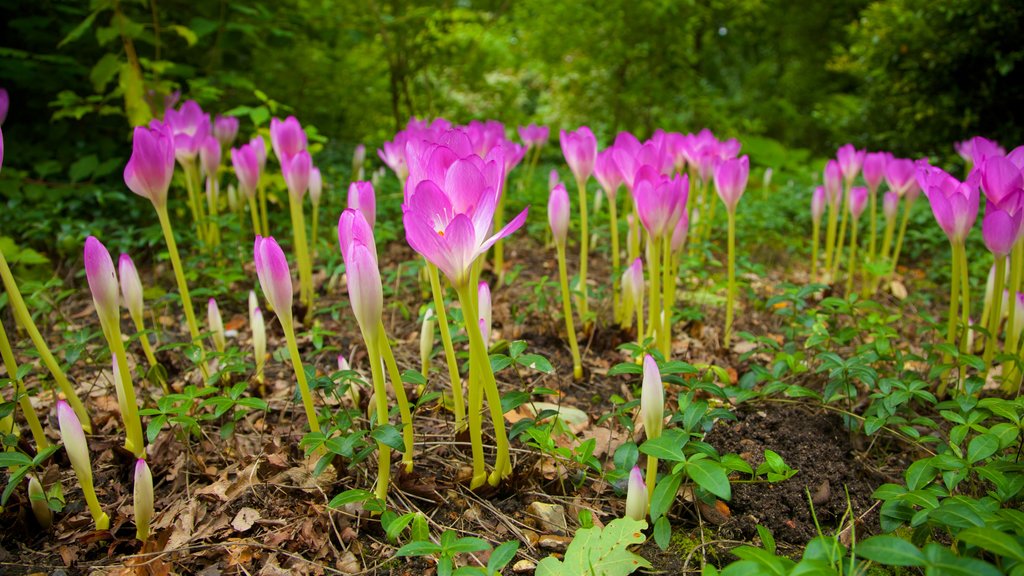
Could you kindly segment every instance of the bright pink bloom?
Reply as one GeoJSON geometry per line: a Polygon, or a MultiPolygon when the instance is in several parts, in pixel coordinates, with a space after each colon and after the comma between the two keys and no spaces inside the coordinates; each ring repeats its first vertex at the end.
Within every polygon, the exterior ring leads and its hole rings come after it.
{"type": "Polygon", "coordinates": [[[650,235],[655,238],[662,238],[671,233],[685,209],[688,195],[688,175],[677,175],[671,179],[661,174],[652,166],[643,166],[638,170],[634,183],[634,199],[641,222],[650,235]]]}
{"type": "Polygon", "coordinates": [[[124,171],[124,181],[131,191],[140,196],[150,199],[154,206],[160,207],[166,205],[168,191],[174,170],[175,156],[174,138],[166,125],[155,121],[150,128],[139,126],[134,129],[133,144],[133,151],[124,171]]]}
{"type": "Polygon", "coordinates": [[[190,100],[185,102],[179,110],[168,109],[165,114],[164,121],[170,128],[174,136],[175,155],[178,161],[184,164],[194,160],[203,142],[210,133],[211,128],[209,116],[205,114],[195,101],[190,100]]]}
{"type": "Polygon", "coordinates": [[[564,185],[560,183],[551,189],[548,205],[548,214],[549,224],[552,231],[555,242],[560,246],[564,246],[567,238],[570,216],[570,200],[566,189],[564,185]]]}
{"type": "Polygon", "coordinates": [[[993,156],[986,159],[983,163],[978,165],[981,170],[981,183],[988,200],[999,205],[1004,198],[1016,191],[1021,189],[1024,183],[1020,169],[1008,158],[1001,156],[993,156]]]}
{"type": "Polygon", "coordinates": [[[823,186],[817,186],[812,194],[811,203],[811,210],[812,220],[817,223],[820,222],[826,207],[827,197],[825,189],[823,186]]]}
{"type": "Polygon", "coordinates": [[[86,239],[84,251],[84,264],[88,281],[97,313],[104,327],[109,326],[111,322],[119,322],[119,285],[114,265],[111,257],[105,246],[92,235],[86,239]]]}
{"type": "Polygon", "coordinates": [[[886,165],[885,172],[885,177],[889,188],[901,196],[907,195],[909,200],[914,200],[921,189],[917,186],[916,175],[917,167],[914,161],[909,159],[901,159],[895,158],[889,160],[886,165]]]}
{"type": "Polygon", "coordinates": [[[381,149],[378,149],[378,155],[383,162],[394,172],[401,182],[405,183],[408,173],[406,157],[406,136],[404,132],[400,132],[395,135],[394,141],[388,142],[384,142],[381,149]]]}
{"type": "Polygon", "coordinates": [[[494,213],[504,177],[504,161],[501,147],[494,148],[485,160],[474,154],[459,157],[450,147],[439,145],[423,151],[422,156],[410,162],[410,174],[406,188],[412,190],[403,206],[403,219],[408,243],[416,251],[438,267],[455,286],[462,286],[468,280],[471,264],[496,242],[517,230],[525,221],[528,209],[524,210],[498,233],[492,235],[494,213]],[[428,167],[423,174],[416,175],[412,166],[428,167]]]}
{"type": "Polygon", "coordinates": [[[273,237],[264,237],[257,235],[255,239],[254,250],[254,259],[257,275],[265,296],[272,305],[283,324],[290,325],[292,320],[292,280],[287,260],[281,248],[273,237]]]}
{"type": "Polygon", "coordinates": [[[857,220],[863,212],[866,206],[869,192],[867,188],[858,186],[850,188],[850,209],[854,220],[857,220]]]}
{"type": "Polygon", "coordinates": [[[824,184],[830,206],[839,207],[842,199],[842,172],[838,162],[834,160],[829,160],[826,164],[824,171],[824,184]]]}
{"type": "Polygon", "coordinates": [[[619,166],[614,157],[615,151],[614,147],[610,147],[598,153],[596,159],[594,167],[594,174],[611,203],[615,201],[618,189],[622,185],[624,178],[619,166]]]}
{"type": "Polygon", "coordinates": [[[239,121],[237,117],[216,115],[213,125],[213,134],[224,149],[230,148],[233,144],[237,136],[239,129],[239,121]]]}
{"type": "Polygon", "coordinates": [[[6,89],[0,87],[0,126],[2,126],[7,116],[9,108],[9,95],[6,89]]]}
{"type": "MultiPolygon", "coordinates": [[[[898,212],[899,199],[900,199],[899,195],[892,191],[887,191],[883,197],[883,213],[887,221],[895,220],[898,212]]],[[[975,216],[976,214],[977,208],[975,208],[975,216]]]]}
{"type": "Polygon", "coordinates": [[[357,181],[350,184],[348,190],[347,207],[361,212],[368,223],[371,229],[375,226],[376,214],[376,204],[375,191],[372,183],[364,181],[357,181]]]}
{"type": "Polygon", "coordinates": [[[215,177],[221,158],[221,147],[218,139],[212,136],[207,136],[200,145],[199,151],[200,159],[200,164],[204,173],[209,177],[215,177]]]}
{"type": "Polygon", "coordinates": [[[994,255],[1004,257],[1009,255],[1018,237],[1024,212],[1020,209],[1020,190],[1012,194],[1004,202],[1009,201],[1009,206],[1002,208],[991,202],[987,202],[985,213],[982,223],[983,240],[986,246],[994,255]]]}
{"type": "Polygon", "coordinates": [[[267,151],[264,139],[261,135],[259,135],[250,140],[249,144],[252,148],[258,159],[261,174],[265,168],[267,157],[267,151]]]}
{"type": "Polygon", "coordinates": [[[590,177],[593,172],[597,151],[597,144],[595,136],[588,127],[583,126],[574,132],[562,130],[560,134],[560,142],[564,157],[578,182],[585,183],[590,177]]]}
{"type": "Polygon", "coordinates": [[[852,144],[847,144],[839,148],[837,155],[837,159],[842,173],[845,180],[848,185],[852,182],[860,171],[865,157],[865,151],[856,149],[852,144]]]}
{"type": "Polygon", "coordinates": [[[730,159],[722,161],[715,170],[714,179],[716,190],[730,212],[734,211],[746,187],[749,174],[749,158],[745,155],[737,159],[730,159]]]}
{"type": "Polygon", "coordinates": [[[293,155],[284,157],[281,161],[282,174],[290,194],[294,199],[300,201],[308,189],[312,165],[310,155],[304,150],[302,150],[293,155]]]}
{"type": "Polygon", "coordinates": [[[687,213],[684,209],[673,230],[672,236],[670,240],[670,248],[673,253],[678,253],[685,245],[687,239],[689,228],[689,218],[687,213]]]}
{"type": "Polygon", "coordinates": [[[375,259],[377,254],[373,231],[363,212],[352,208],[349,208],[343,211],[339,219],[338,230],[339,245],[343,259],[347,258],[348,247],[360,242],[370,248],[375,259]]]}
{"type": "Polygon", "coordinates": [[[350,303],[357,320],[364,334],[369,335],[376,334],[381,320],[383,308],[383,296],[382,285],[378,265],[375,256],[368,246],[361,242],[357,241],[347,248],[346,267],[346,273],[350,303]]]}
{"type": "MultiPolygon", "coordinates": [[[[505,140],[505,129],[503,124],[495,120],[489,120],[482,122],[473,119],[464,129],[472,144],[473,151],[481,157],[486,156],[491,149],[500,144],[505,140]]],[[[506,166],[508,162],[509,151],[506,149],[506,166]]]]}
{"type": "Polygon", "coordinates": [[[294,116],[290,116],[283,121],[272,117],[270,129],[272,147],[282,167],[294,156],[307,149],[307,137],[298,120],[294,116]]]}
{"type": "Polygon", "coordinates": [[[939,168],[928,166],[919,166],[917,173],[917,179],[930,203],[936,220],[952,243],[963,243],[976,220],[979,207],[979,192],[976,175],[962,183],[939,168]]]}
{"type": "Polygon", "coordinates": [[[638,466],[634,466],[629,476],[625,509],[625,517],[638,521],[642,521],[646,518],[649,499],[646,486],[641,469],[638,466]]]}
{"type": "Polygon", "coordinates": [[[231,156],[232,164],[239,182],[239,186],[248,198],[253,198],[257,190],[261,171],[261,166],[256,148],[253,143],[243,145],[239,148],[232,148],[230,152],[231,156]]]}
{"type": "Polygon", "coordinates": [[[863,165],[863,176],[868,185],[871,190],[877,190],[885,175],[885,167],[891,155],[886,152],[874,152],[865,154],[863,165]]]}
{"type": "Polygon", "coordinates": [[[980,166],[989,158],[995,156],[1001,156],[1005,155],[1005,150],[996,142],[980,136],[976,136],[960,142],[955,145],[957,151],[964,160],[975,166],[980,166]]]}
{"type": "Polygon", "coordinates": [[[525,156],[527,148],[516,143],[507,141],[503,141],[501,144],[504,152],[504,160],[505,164],[504,169],[506,175],[517,166],[518,166],[525,156]]]}
{"type": "Polygon", "coordinates": [[[530,124],[518,127],[518,132],[523,142],[529,149],[542,146],[546,143],[549,137],[549,127],[540,125],[530,124]]]}
{"type": "Polygon", "coordinates": [[[1024,144],[1012,150],[1006,157],[1008,159],[1016,166],[1020,169],[1024,171],[1024,144]]]}

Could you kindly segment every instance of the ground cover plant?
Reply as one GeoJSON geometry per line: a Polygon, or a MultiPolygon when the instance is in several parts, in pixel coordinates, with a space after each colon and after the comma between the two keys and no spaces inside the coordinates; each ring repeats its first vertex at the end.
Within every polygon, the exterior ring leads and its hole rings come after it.
{"type": "MultiPolygon", "coordinates": [[[[32,197],[51,183],[23,126],[35,120],[0,87],[0,189],[7,228],[0,237],[0,526],[0,573],[231,574],[1024,574],[1023,449],[1024,445],[1024,147],[968,134],[934,154],[909,153],[903,140],[861,135],[816,157],[806,149],[692,119],[621,131],[577,114],[536,114],[551,124],[519,122],[496,114],[424,114],[358,144],[257,90],[230,106],[200,82],[173,84],[174,68],[131,51],[114,91],[100,100],[128,120],[130,142],[108,168],[73,164],[100,192],[87,222],[74,202],[59,218],[32,197]],[[78,219],[47,245],[38,228],[78,219]]],[[[95,26],[98,38],[160,47],[160,39],[129,25],[133,8],[101,1],[66,43],[95,26]]]]}

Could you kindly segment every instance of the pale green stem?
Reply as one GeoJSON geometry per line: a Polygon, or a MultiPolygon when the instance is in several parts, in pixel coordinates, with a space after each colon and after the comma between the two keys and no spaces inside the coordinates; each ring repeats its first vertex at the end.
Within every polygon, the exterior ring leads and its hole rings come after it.
{"type": "Polygon", "coordinates": [[[299,387],[300,394],[311,432],[320,432],[320,427],[312,396],[309,388],[299,352],[296,339],[293,322],[285,319],[279,314],[278,318],[282,320],[281,325],[284,330],[290,357],[292,361],[293,367],[299,387]]]}
{"type": "Polygon", "coordinates": [[[31,403],[23,382],[18,376],[18,365],[7,335],[5,327],[0,322],[0,353],[9,377],[14,384],[16,397],[31,431],[36,447],[37,454],[42,452],[49,444],[34,408],[31,403]]]}
{"type": "Polygon", "coordinates": [[[583,375],[580,354],[576,337],[570,294],[568,284],[566,265],[565,247],[563,242],[556,243],[561,290],[567,335],[570,345],[573,362],[573,375],[575,380],[581,380],[583,375]]]}
{"type": "Polygon", "coordinates": [[[850,221],[851,229],[851,237],[850,244],[849,261],[846,284],[846,293],[847,297],[853,293],[853,285],[856,269],[857,235],[858,237],[858,220],[852,217],[850,221]]]}
{"type": "Polygon", "coordinates": [[[158,364],[147,335],[144,334],[145,328],[143,317],[139,317],[136,322],[134,318],[133,319],[134,324],[138,334],[139,340],[145,356],[150,367],[154,367],[158,364]]]}
{"type": "Polygon", "coordinates": [[[835,250],[833,254],[834,258],[832,263],[831,274],[834,283],[838,281],[842,258],[842,254],[845,243],[845,237],[847,224],[850,214],[849,192],[850,188],[849,184],[845,184],[841,210],[842,212],[836,244],[835,250]]]}
{"type": "Polygon", "coordinates": [[[198,200],[194,181],[193,172],[195,169],[194,161],[189,161],[182,164],[187,194],[187,201],[197,233],[197,238],[202,242],[205,236],[198,207],[198,200]]]}
{"type": "Polygon", "coordinates": [[[620,277],[621,273],[620,266],[619,241],[619,235],[617,213],[617,198],[612,198],[609,202],[612,258],[612,284],[613,306],[613,317],[615,321],[621,321],[623,313],[620,301],[620,277]]]}
{"type": "Polygon", "coordinates": [[[586,181],[577,179],[578,196],[579,202],[581,232],[580,239],[580,253],[579,272],[580,312],[581,320],[585,326],[588,322],[587,264],[589,251],[589,239],[586,188],[586,181]]]}
{"type": "Polygon", "coordinates": [[[125,448],[139,458],[145,458],[145,446],[143,437],[140,417],[131,374],[128,365],[126,352],[121,337],[121,332],[118,320],[116,317],[107,329],[108,343],[114,356],[117,360],[117,367],[119,372],[124,404],[121,408],[126,431],[125,448]]]}
{"type": "Polygon", "coordinates": [[[1001,313],[1002,295],[1005,283],[1005,256],[996,256],[995,260],[996,270],[995,281],[993,293],[993,301],[989,326],[988,328],[990,333],[985,346],[983,359],[985,364],[985,373],[987,374],[995,354],[998,335],[1001,319],[1001,313]]]}
{"type": "Polygon", "coordinates": [[[648,335],[654,338],[655,345],[657,345],[660,325],[661,299],[660,292],[661,284],[659,280],[660,276],[660,254],[661,240],[648,234],[647,238],[648,250],[649,292],[648,315],[648,335]]]}
{"type": "Polygon", "coordinates": [[[378,326],[380,341],[380,348],[394,389],[402,423],[402,432],[405,450],[402,456],[402,461],[407,472],[412,472],[413,468],[414,448],[414,430],[409,402],[403,385],[402,378],[385,331],[383,321],[381,321],[378,326]]]}
{"type": "MultiPolygon", "coordinates": [[[[375,410],[378,426],[389,424],[389,411],[387,405],[387,396],[385,382],[378,343],[372,334],[363,333],[364,338],[367,348],[373,382],[376,406],[375,410]]],[[[382,442],[378,440],[378,465],[377,482],[375,486],[375,495],[378,499],[386,501],[390,478],[390,454],[391,448],[382,442]]]]}
{"type": "Polygon", "coordinates": [[[724,345],[727,349],[730,344],[734,310],[734,302],[736,294],[735,265],[735,213],[734,209],[727,210],[728,222],[728,272],[726,312],[724,339],[724,345]]]}
{"type": "Polygon", "coordinates": [[[91,421],[88,413],[72,387],[64,372],[50,350],[48,345],[40,333],[29,312],[2,251],[0,249],[0,276],[6,289],[11,307],[17,323],[27,332],[35,347],[43,363],[49,371],[63,394],[82,424],[83,430],[88,434],[92,434],[91,421]]]}
{"type": "Polygon", "coordinates": [[[877,202],[876,198],[877,194],[877,187],[869,187],[869,194],[870,229],[869,250],[869,262],[874,262],[876,258],[877,254],[876,250],[877,246],[877,202]]]}
{"type": "Polygon", "coordinates": [[[258,183],[258,192],[260,208],[260,216],[262,224],[262,235],[268,238],[271,234],[270,233],[268,221],[267,196],[262,173],[258,183]]]}
{"type": "Polygon", "coordinates": [[[302,201],[295,198],[289,193],[289,203],[294,242],[300,277],[300,297],[307,308],[306,320],[312,317],[312,294],[309,261],[309,255],[303,211],[302,201]]]}
{"type": "Polygon", "coordinates": [[[913,204],[907,201],[897,237],[892,259],[891,264],[891,269],[889,273],[890,279],[895,273],[897,267],[910,215],[913,204]]]}
{"type": "Polygon", "coordinates": [[[199,366],[203,375],[204,382],[208,377],[208,370],[205,360],[205,350],[200,335],[182,265],[167,213],[166,205],[161,206],[155,206],[168,250],[179,291],[192,342],[200,351],[199,366]]]}
{"type": "MultiPolygon", "coordinates": [[[[961,283],[961,322],[963,331],[961,335],[960,348],[962,354],[969,353],[968,344],[970,336],[970,295],[969,272],[966,257],[966,248],[964,242],[962,240],[954,246],[954,257],[959,260],[959,280],[961,283]]],[[[960,382],[963,383],[966,375],[966,366],[961,362],[960,377],[960,382]]]]}
{"type": "Polygon", "coordinates": [[[449,327],[448,319],[446,311],[443,292],[437,267],[431,263],[426,262],[427,269],[430,281],[436,313],[451,384],[453,407],[456,432],[465,429],[465,419],[466,413],[463,394],[463,389],[449,327]]]}
{"type": "Polygon", "coordinates": [[[838,207],[832,202],[828,202],[828,221],[826,231],[825,252],[824,265],[822,269],[825,271],[826,275],[831,269],[832,260],[834,251],[837,231],[838,217],[838,207]]]}
{"type": "MultiPolygon", "coordinates": [[[[951,267],[951,293],[948,314],[946,343],[950,346],[955,346],[957,342],[956,337],[956,329],[959,304],[960,278],[959,255],[955,244],[951,242],[951,247],[953,253],[951,267]]],[[[946,389],[947,381],[946,377],[943,377],[938,389],[937,393],[939,397],[944,397],[946,389]]],[[[949,364],[951,360],[951,354],[945,353],[943,361],[944,364],[949,364]]]]}
{"type": "Polygon", "coordinates": [[[637,344],[642,349],[644,344],[646,333],[645,334],[644,317],[644,292],[642,288],[637,293],[639,296],[638,302],[635,303],[637,322],[637,344]]]}
{"type": "Polygon", "coordinates": [[[813,282],[817,281],[818,247],[819,249],[820,235],[820,221],[814,221],[812,228],[812,250],[810,272],[810,281],[813,282]]]}
{"type": "Polygon", "coordinates": [[[252,223],[254,236],[261,235],[260,224],[260,217],[257,205],[256,197],[249,197],[248,200],[249,209],[252,223]]]}
{"type": "Polygon", "coordinates": [[[656,485],[658,462],[658,458],[647,454],[647,461],[645,482],[648,492],[648,509],[649,509],[653,496],[656,485]]]}
{"type": "Polygon", "coordinates": [[[662,266],[662,308],[660,320],[659,347],[666,361],[670,358],[672,318],[674,299],[671,293],[673,289],[672,282],[672,254],[670,240],[670,236],[666,235],[662,240],[661,250],[663,259],[662,266]]]}
{"type": "Polygon", "coordinates": [[[218,220],[217,222],[219,209],[217,204],[219,193],[219,182],[213,179],[213,194],[207,194],[207,201],[209,212],[209,238],[212,245],[219,246],[220,242],[220,233],[218,220]]]}
{"type": "MultiPolygon", "coordinates": [[[[493,220],[493,230],[496,234],[504,225],[504,218],[506,198],[509,192],[507,184],[507,174],[506,172],[502,187],[502,193],[498,200],[493,220]]],[[[504,266],[504,244],[503,239],[499,239],[494,246],[494,274],[500,278],[503,278],[504,266]]]]}

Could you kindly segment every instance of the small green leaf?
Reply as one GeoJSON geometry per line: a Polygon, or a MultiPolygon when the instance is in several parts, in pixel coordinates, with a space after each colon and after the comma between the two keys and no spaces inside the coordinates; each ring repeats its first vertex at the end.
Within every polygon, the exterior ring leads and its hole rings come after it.
{"type": "Polygon", "coordinates": [[[995,553],[1007,558],[1012,558],[1020,562],[1024,562],[1024,550],[1019,541],[1008,534],[990,527],[972,527],[960,531],[956,537],[960,540],[979,547],[983,550],[995,553]]]}
{"type": "Polygon", "coordinates": [[[878,535],[857,543],[855,550],[856,554],[880,564],[898,566],[922,566],[926,564],[925,557],[919,549],[909,542],[898,537],[889,535],[878,535]]]}
{"type": "Polygon", "coordinates": [[[687,473],[700,487],[725,500],[731,499],[731,487],[727,476],[722,466],[718,463],[705,458],[697,460],[691,460],[685,464],[687,473]]]}

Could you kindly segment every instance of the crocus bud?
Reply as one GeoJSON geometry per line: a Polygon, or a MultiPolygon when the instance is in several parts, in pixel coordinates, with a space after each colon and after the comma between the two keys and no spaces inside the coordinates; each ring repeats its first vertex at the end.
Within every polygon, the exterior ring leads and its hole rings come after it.
{"type": "Polygon", "coordinates": [[[292,324],[292,281],[287,261],[281,248],[273,237],[264,238],[258,234],[255,239],[254,254],[255,265],[259,281],[265,295],[283,324],[286,328],[292,324]]]}
{"type": "Polygon", "coordinates": [[[255,307],[252,312],[250,318],[250,322],[252,330],[252,339],[255,359],[257,378],[259,382],[263,382],[263,371],[266,354],[266,335],[265,324],[262,312],[259,307],[255,307]]]}
{"type": "Polygon", "coordinates": [[[593,173],[611,202],[615,201],[618,189],[623,184],[623,176],[614,157],[615,151],[615,147],[610,147],[597,154],[593,173]]]}
{"type": "Polygon", "coordinates": [[[239,121],[237,117],[216,115],[213,125],[213,133],[222,148],[230,148],[235,141],[239,128],[239,121]]]}
{"type": "Polygon", "coordinates": [[[560,181],[560,177],[556,169],[552,169],[549,173],[549,179],[548,184],[549,190],[554,188],[560,181]]]}
{"type": "Polygon", "coordinates": [[[318,205],[320,200],[323,184],[320,170],[316,167],[312,167],[310,170],[308,187],[312,204],[318,205]]]}
{"type": "Polygon", "coordinates": [[[865,157],[865,151],[856,149],[852,144],[847,144],[839,148],[837,155],[837,159],[842,173],[845,180],[848,185],[852,182],[860,171],[865,157]]]}
{"type": "Polygon", "coordinates": [[[714,171],[714,179],[716,190],[729,211],[734,211],[746,187],[749,175],[749,158],[745,155],[739,158],[723,160],[714,171]]]}
{"type": "Polygon", "coordinates": [[[377,259],[376,246],[372,229],[362,211],[349,208],[343,211],[339,219],[338,232],[339,244],[343,260],[347,260],[348,250],[354,243],[361,243],[367,246],[371,251],[375,260],[377,259]]]}
{"type": "Polygon", "coordinates": [[[549,224],[553,234],[554,241],[560,246],[564,246],[567,238],[570,215],[570,202],[568,194],[564,184],[558,183],[551,190],[548,205],[548,214],[549,224]]]}
{"type": "Polygon", "coordinates": [[[629,476],[626,501],[625,513],[625,517],[638,521],[643,521],[647,513],[648,499],[647,488],[643,478],[643,474],[641,470],[638,466],[634,466],[629,476]]]}
{"type": "Polygon", "coordinates": [[[919,189],[917,185],[916,176],[917,167],[913,161],[908,159],[891,159],[886,163],[885,174],[885,178],[890,189],[896,192],[901,196],[914,194],[919,189]]]}
{"type": "Polygon", "coordinates": [[[361,212],[371,229],[375,226],[376,212],[376,203],[374,187],[371,182],[359,181],[351,183],[348,189],[347,207],[354,210],[361,212]]]}
{"type": "Polygon", "coordinates": [[[478,286],[478,304],[479,322],[485,346],[489,346],[492,323],[491,302],[491,293],[487,282],[481,281],[478,286]]]}
{"type": "Polygon", "coordinates": [[[219,140],[212,136],[208,136],[201,142],[199,150],[200,163],[204,173],[211,178],[215,178],[221,159],[221,148],[219,140]]]}
{"type": "Polygon", "coordinates": [[[762,181],[762,187],[767,190],[770,187],[773,175],[773,170],[770,166],[764,170],[762,181]]]}
{"type": "Polygon", "coordinates": [[[281,160],[282,174],[285,180],[289,193],[295,201],[300,201],[308,189],[309,185],[312,166],[309,154],[303,150],[292,156],[288,156],[281,160]]]}
{"type": "Polygon", "coordinates": [[[250,290],[248,297],[248,311],[251,318],[255,309],[259,307],[259,303],[258,298],[254,290],[250,290]]]}
{"type": "Polygon", "coordinates": [[[829,204],[834,207],[839,207],[842,195],[842,172],[838,163],[834,160],[829,160],[826,164],[824,171],[824,185],[828,196],[829,204]]]}
{"type": "Polygon", "coordinates": [[[874,152],[865,154],[862,169],[863,176],[871,190],[877,190],[885,174],[885,167],[889,158],[889,154],[885,152],[874,152]]]}
{"type": "MultiPolygon", "coordinates": [[[[158,208],[166,205],[168,191],[175,166],[175,151],[174,136],[165,124],[156,122],[149,128],[140,125],[134,129],[132,154],[124,170],[124,180],[129,189],[135,194],[149,199],[158,208]]],[[[2,161],[2,138],[0,138],[0,161],[2,161]]]]}
{"type": "Polygon", "coordinates": [[[123,301],[136,325],[141,324],[143,319],[143,288],[136,268],[132,260],[128,254],[121,253],[118,265],[118,274],[123,301]]]}
{"type": "Polygon", "coordinates": [[[107,327],[119,322],[118,282],[113,263],[109,253],[103,244],[93,236],[89,236],[85,242],[84,259],[86,273],[96,310],[105,331],[107,327]]]}
{"type": "Polygon", "coordinates": [[[261,164],[255,147],[251,144],[245,144],[239,148],[230,150],[232,164],[239,182],[239,186],[246,196],[250,198],[254,197],[258,187],[261,169],[261,164]]]}
{"type": "Polygon", "coordinates": [[[90,510],[97,530],[109,530],[109,516],[101,510],[94,489],[90,458],[86,438],[79,419],[67,402],[61,399],[57,403],[58,422],[61,433],[61,438],[69,460],[85,496],[89,503],[90,510]]]}
{"type": "Polygon", "coordinates": [[[6,89],[0,87],[0,126],[2,126],[6,118],[9,108],[9,95],[6,89]]]}
{"type": "Polygon", "coordinates": [[[634,302],[638,303],[642,302],[644,285],[643,266],[643,260],[638,256],[629,267],[626,272],[631,277],[629,285],[633,292],[631,296],[634,302]]]}
{"type": "Polygon", "coordinates": [[[260,172],[262,173],[265,168],[267,157],[267,151],[265,142],[262,136],[257,136],[250,140],[249,144],[256,155],[259,165],[260,172]]]}
{"type": "Polygon", "coordinates": [[[346,268],[348,288],[351,306],[362,331],[367,339],[375,338],[382,315],[383,307],[383,297],[382,286],[377,261],[366,245],[357,242],[347,248],[346,268]]]}
{"type": "Polygon", "coordinates": [[[563,129],[560,133],[560,141],[563,154],[577,181],[585,183],[590,177],[593,172],[597,151],[596,137],[588,127],[582,126],[577,130],[568,132],[563,129]]]}
{"type": "Polygon", "coordinates": [[[899,196],[896,192],[888,191],[883,195],[883,212],[887,221],[894,221],[898,214],[899,200],[899,196]]]}
{"type": "Polygon", "coordinates": [[[144,459],[140,458],[136,462],[134,476],[133,505],[136,527],[136,538],[144,543],[148,539],[151,520],[154,514],[154,501],[153,478],[149,467],[144,459]]]}
{"type": "Polygon", "coordinates": [[[817,186],[812,194],[811,203],[811,209],[812,221],[819,224],[826,208],[827,198],[826,192],[824,186],[817,186]]]}
{"type": "Polygon", "coordinates": [[[664,389],[659,368],[656,362],[652,356],[646,354],[643,364],[643,375],[640,412],[646,435],[649,440],[660,437],[663,429],[664,407],[664,389]]]}
{"type": "Polygon", "coordinates": [[[33,513],[39,525],[44,529],[49,529],[52,524],[52,512],[48,504],[47,497],[43,488],[37,477],[33,475],[29,477],[28,492],[33,513]]]}
{"type": "Polygon", "coordinates": [[[208,323],[212,336],[215,347],[218,352],[223,353],[226,347],[225,332],[221,314],[215,298],[210,298],[208,302],[208,323]]]}
{"type": "Polygon", "coordinates": [[[339,354],[337,358],[338,366],[339,371],[347,371],[351,370],[350,364],[344,356],[339,354]]]}
{"type": "Polygon", "coordinates": [[[850,206],[851,214],[855,220],[858,219],[863,212],[866,206],[869,192],[867,188],[858,186],[850,188],[850,206]]]}
{"type": "Polygon", "coordinates": [[[272,118],[270,128],[272,147],[279,161],[284,166],[285,160],[307,149],[307,137],[298,120],[293,116],[289,116],[286,120],[282,121],[276,118],[272,118]]]}
{"type": "MultiPolygon", "coordinates": [[[[993,254],[999,257],[1008,256],[1018,236],[1023,211],[1018,208],[1013,214],[988,201],[982,223],[983,240],[986,246],[993,254]]],[[[1018,190],[1015,194],[1021,194],[1018,190]]]]}
{"type": "MultiPolygon", "coordinates": [[[[421,326],[420,337],[420,355],[421,363],[424,368],[424,375],[426,375],[426,368],[429,364],[429,360],[432,354],[435,340],[435,316],[432,308],[428,308],[425,313],[421,326]]],[[[344,359],[339,356],[340,361],[344,359]]]]}
{"type": "Polygon", "coordinates": [[[366,158],[366,148],[364,144],[360,143],[355,148],[353,154],[353,166],[360,167],[364,165],[366,158]]]}
{"type": "Polygon", "coordinates": [[[689,219],[685,211],[683,211],[673,231],[670,242],[670,248],[673,253],[677,253],[681,251],[685,245],[689,228],[689,219]]]}

